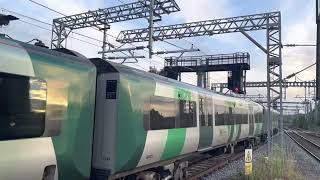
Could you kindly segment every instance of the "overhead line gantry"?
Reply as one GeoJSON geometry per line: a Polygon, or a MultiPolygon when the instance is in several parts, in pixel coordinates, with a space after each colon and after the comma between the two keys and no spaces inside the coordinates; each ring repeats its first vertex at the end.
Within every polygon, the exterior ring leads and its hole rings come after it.
{"type": "MultiPolygon", "coordinates": [[[[262,30],[267,28],[267,26],[278,25],[280,21],[280,12],[274,12],[270,13],[267,13],[235,17],[202,21],[163,26],[154,27],[154,31],[153,38],[155,41],[169,39],[179,39],[187,37],[191,37],[200,36],[230,33],[245,31],[262,30]]],[[[138,29],[121,31],[118,36],[117,41],[122,43],[141,42],[148,41],[149,37],[148,28],[141,28],[143,29],[138,29]]]]}
{"type": "Polygon", "coordinates": [[[180,8],[174,0],[140,0],[135,2],[112,7],[78,14],[63,17],[55,19],[53,21],[52,31],[51,48],[59,48],[63,47],[63,42],[67,39],[69,35],[73,30],[85,28],[90,27],[94,27],[101,31],[103,31],[104,35],[103,42],[103,51],[106,51],[105,47],[107,43],[106,41],[107,31],[110,27],[110,24],[114,23],[119,22],[142,18],[150,18],[150,5],[152,2],[152,15],[156,18],[153,18],[154,21],[161,20],[161,15],[170,13],[180,11],[180,8]]]}

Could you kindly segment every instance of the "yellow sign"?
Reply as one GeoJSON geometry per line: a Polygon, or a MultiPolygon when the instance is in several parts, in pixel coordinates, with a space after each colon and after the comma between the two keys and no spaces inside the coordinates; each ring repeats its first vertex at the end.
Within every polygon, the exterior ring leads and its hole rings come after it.
{"type": "Polygon", "coordinates": [[[252,161],[252,149],[245,149],[245,163],[251,163],[252,161]]]}
{"type": "Polygon", "coordinates": [[[245,163],[245,175],[251,175],[252,173],[252,163],[245,163]]]}
{"type": "Polygon", "coordinates": [[[245,149],[245,175],[249,175],[252,174],[252,149],[245,149]]]}

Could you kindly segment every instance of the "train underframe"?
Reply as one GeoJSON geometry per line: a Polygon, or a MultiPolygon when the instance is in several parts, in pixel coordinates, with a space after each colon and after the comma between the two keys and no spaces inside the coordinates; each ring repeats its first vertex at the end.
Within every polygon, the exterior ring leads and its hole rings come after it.
{"type": "MultiPolygon", "coordinates": [[[[109,177],[109,180],[123,179],[124,180],[168,180],[170,179],[175,180],[179,180],[186,179],[187,171],[187,167],[188,169],[190,163],[201,156],[206,157],[212,157],[224,154],[232,154],[237,151],[238,152],[247,148],[251,148],[262,143],[266,142],[267,138],[267,134],[263,134],[256,137],[252,137],[229,143],[218,146],[205,150],[191,153],[174,158],[170,160],[162,161],[141,167],[136,168],[136,169],[116,174],[109,177]]],[[[274,131],[273,134],[277,134],[277,131],[274,131]]]]}

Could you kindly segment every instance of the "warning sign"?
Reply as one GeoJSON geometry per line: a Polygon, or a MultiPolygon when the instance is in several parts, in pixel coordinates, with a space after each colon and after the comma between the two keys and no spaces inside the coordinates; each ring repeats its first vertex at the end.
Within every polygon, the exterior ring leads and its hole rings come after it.
{"type": "Polygon", "coordinates": [[[245,175],[251,175],[252,173],[252,163],[245,163],[245,175]]]}
{"type": "Polygon", "coordinates": [[[249,175],[252,174],[252,149],[245,149],[245,175],[249,175]]]}
{"type": "Polygon", "coordinates": [[[245,149],[245,163],[251,163],[252,161],[252,149],[245,149]]]}

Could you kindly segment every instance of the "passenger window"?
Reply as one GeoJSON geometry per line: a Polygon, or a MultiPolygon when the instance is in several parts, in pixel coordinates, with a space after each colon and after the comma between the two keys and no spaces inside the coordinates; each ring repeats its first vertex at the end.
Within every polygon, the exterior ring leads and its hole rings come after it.
{"type": "Polygon", "coordinates": [[[179,124],[175,127],[180,128],[195,127],[196,125],[196,104],[194,101],[184,100],[179,100],[180,122],[180,124],[179,124]]]}
{"type": "Polygon", "coordinates": [[[231,107],[226,107],[227,109],[227,113],[225,115],[225,121],[226,125],[234,125],[235,123],[235,116],[234,111],[235,109],[231,107]]]}
{"type": "Polygon", "coordinates": [[[152,98],[151,96],[150,107],[150,128],[151,130],[168,129],[175,128],[176,114],[177,109],[176,108],[176,103],[174,99],[163,97],[153,96],[152,98]]]}
{"type": "Polygon", "coordinates": [[[227,116],[226,118],[228,111],[227,113],[227,108],[225,106],[221,105],[215,105],[215,125],[218,126],[225,125],[227,120],[227,116]]]}
{"type": "Polygon", "coordinates": [[[209,97],[199,96],[199,112],[200,126],[212,126],[213,124],[212,122],[213,114],[212,99],[209,97]]]}
{"type": "Polygon", "coordinates": [[[263,121],[263,112],[262,112],[258,110],[257,109],[254,115],[255,117],[255,123],[262,123],[263,121]]]}
{"type": "Polygon", "coordinates": [[[213,105],[211,97],[207,97],[209,98],[206,98],[206,104],[207,116],[208,126],[213,126],[213,122],[212,124],[213,118],[213,105]]]}
{"type": "Polygon", "coordinates": [[[227,106],[221,105],[215,105],[215,118],[216,126],[226,125],[243,124],[247,124],[248,122],[248,109],[236,107],[235,108],[227,106]]]}
{"type": "Polygon", "coordinates": [[[171,98],[156,96],[152,96],[149,100],[144,103],[144,113],[143,117],[144,121],[144,128],[147,130],[157,130],[166,129],[181,128],[196,127],[196,102],[187,100],[180,100],[171,98]]]}
{"type": "Polygon", "coordinates": [[[247,124],[248,122],[248,110],[244,108],[235,108],[233,114],[233,116],[235,120],[235,124],[247,124]]]}
{"type": "Polygon", "coordinates": [[[199,113],[200,125],[203,126],[207,126],[206,119],[206,115],[205,108],[206,108],[205,104],[205,100],[201,95],[199,98],[199,113]]]}
{"type": "Polygon", "coordinates": [[[4,73],[0,73],[0,140],[5,140],[36,137],[40,137],[44,133],[45,125],[46,103],[47,97],[47,85],[45,81],[40,79],[17,75],[8,74],[4,73]]]}

